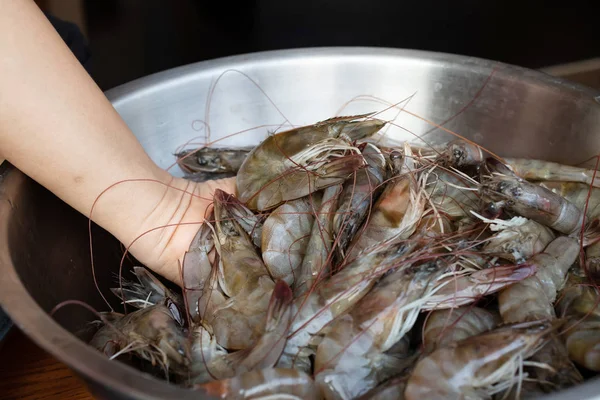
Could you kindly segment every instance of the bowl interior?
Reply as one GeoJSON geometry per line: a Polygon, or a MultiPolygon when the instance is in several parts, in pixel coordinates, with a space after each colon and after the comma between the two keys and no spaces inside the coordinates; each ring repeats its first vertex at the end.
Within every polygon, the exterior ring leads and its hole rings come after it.
{"type": "MultiPolygon", "coordinates": [[[[430,53],[384,49],[311,49],[241,56],[186,66],[148,77],[109,91],[107,95],[152,158],[162,167],[181,177],[182,173],[174,163],[176,149],[197,147],[209,142],[216,146],[239,146],[256,144],[272,131],[312,123],[338,115],[350,115],[376,111],[379,118],[393,121],[386,133],[395,140],[411,139],[425,143],[440,143],[453,137],[452,131],[472,140],[502,156],[540,158],[572,164],[581,163],[600,151],[600,108],[598,93],[531,71],[478,59],[430,53]]],[[[0,258],[0,299],[7,312],[33,339],[95,383],[126,398],[154,398],[178,392],[172,387],[105,359],[74,339],[73,333],[83,339],[90,336],[86,324],[97,318],[90,311],[75,305],[67,305],[54,315],[59,327],[42,315],[66,300],[80,300],[101,311],[108,309],[95,287],[91,268],[87,220],[47,191],[8,165],[2,171],[2,197],[7,200],[0,208],[0,224],[6,245],[0,258]],[[84,355],[90,362],[81,362],[84,355]]],[[[119,303],[107,288],[114,286],[123,250],[115,238],[93,225],[93,244],[96,279],[101,290],[116,309],[119,303]]],[[[126,259],[125,274],[133,262],[126,259]]]]}

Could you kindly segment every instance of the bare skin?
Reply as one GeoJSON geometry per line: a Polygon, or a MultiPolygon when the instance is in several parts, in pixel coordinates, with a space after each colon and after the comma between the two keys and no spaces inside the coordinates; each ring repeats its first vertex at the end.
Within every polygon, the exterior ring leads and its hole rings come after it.
{"type": "Polygon", "coordinates": [[[235,178],[198,183],[175,178],[154,163],[99,88],[89,76],[33,1],[29,0],[0,0],[0,92],[0,157],[5,159],[77,210],[111,233],[126,246],[147,230],[170,224],[189,223],[155,230],[134,243],[130,250],[134,256],[151,269],[171,280],[179,283],[179,264],[206,214],[215,187],[231,193],[235,190],[235,178]],[[91,213],[95,199],[111,185],[126,179],[144,179],[158,182],[130,182],[118,185],[103,194],[91,213]],[[169,184],[177,189],[168,189],[169,184]]]}

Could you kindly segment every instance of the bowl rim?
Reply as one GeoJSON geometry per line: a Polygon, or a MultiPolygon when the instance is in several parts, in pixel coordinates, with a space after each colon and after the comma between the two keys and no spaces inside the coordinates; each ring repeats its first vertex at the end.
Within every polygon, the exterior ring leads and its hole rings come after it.
{"type": "MultiPolygon", "coordinates": [[[[11,214],[11,204],[5,201],[0,203],[0,242],[4,250],[0,251],[0,304],[13,321],[31,340],[86,379],[122,394],[137,398],[154,399],[177,396],[182,399],[196,399],[206,394],[177,387],[159,380],[121,363],[112,362],[54,321],[29,295],[16,272],[8,250],[8,220],[11,214]]],[[[474,66],[488,70],[501,67],[504,72],[519,78],[583,95],[600,104],[600,92],[582,85],[551,76],[540,71],[480,58],[446,53],[418,50],[375,47],[313,47],[259,52],[229,56],[184,65],[139,78],[105,91],[105,95],[117,110],[120,103],[141,91],[154,90],[159,86],[174,79],[186,79],[199,72],[222,69],[226,67],[271,62],[292,62],[309,57],[328,59],[376,57],[402,58],[417,61],[445,62],[455,65],[474,66]]],[[[16,168],[6,162],[0,168],[0,196],[6,197],[7,192],[19,189],[28,178],[16,168]]],[[[590,380],[580,385],[547,397],[552,398],[573,395],[577,393],[595,393],[594,385],[600,378],[590,380]]]]}

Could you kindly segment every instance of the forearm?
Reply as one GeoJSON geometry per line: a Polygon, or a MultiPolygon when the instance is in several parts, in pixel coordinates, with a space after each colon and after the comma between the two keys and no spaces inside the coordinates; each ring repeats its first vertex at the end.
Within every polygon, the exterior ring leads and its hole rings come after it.
{"type": "MultiPolygon", "coordinates": [[[[82,213],[88,216],[96,199],[107,188],[119,181],[146,179],[168,184],[173,177],[154,164],[118,114],[62,41],[60,37],[33,2],[28,0],[0,0],[0,119],[0,156],[6,159],[82,213]]],[[[191,199],[158,183],[146,182],[133,182],[118,185],[104,193],[94,208],[93,219],[127,245],[145,229],[154,228],[149,224],[198,219],[204,209],[196,205],[196,212],[184,219],[191,199]]],[[[163,241],[166,247],[174,232],[173,229],[155,234],[160,236],[155,242],[163,241]]],[[[188,183],[177,179],[174,184],[184,190],[188,183]]]]}

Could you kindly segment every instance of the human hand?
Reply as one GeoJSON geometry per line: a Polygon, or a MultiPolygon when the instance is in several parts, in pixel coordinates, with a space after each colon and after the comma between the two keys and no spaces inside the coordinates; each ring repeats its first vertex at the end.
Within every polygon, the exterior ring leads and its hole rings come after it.
{"type": "Polygon", "coordinates": [[[131,254],[146,266],[155,272],[176,283],[181,285],[181,274],[180,267],[183,263],[183,258],[205,217],[210,213],[214,191],[218,188],[228,193],[235,193],[235,177],[198,183],[180,179],[173,179],[171,184],[172,188],[165,187],[165,196],[157,200],[157,206],[141,223],[134,243],[130,249],[131,254]]]}

